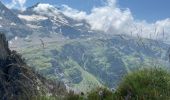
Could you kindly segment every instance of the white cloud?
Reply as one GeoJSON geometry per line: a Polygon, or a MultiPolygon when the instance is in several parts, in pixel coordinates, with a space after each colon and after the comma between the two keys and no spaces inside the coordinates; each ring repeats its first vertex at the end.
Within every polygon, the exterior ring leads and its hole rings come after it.
{"type": "Polygon", "coordinates": [[[139,20],[135,20],[129,8],[123,10],[118,7],[116,3],[116,0],[107,0],[106,4],[104,6],[95,8],[92,9],[90,14],[85,13],[87,12],[77,10],[69,7],[65,5],[62,7],[64,7],[63,12],[66,16],[73,18],[77,20],[85,20],[91,25],[91,29],[94,30],[104,31],[105,33],[114,34],[127,34],[135,36],[141,36],[146,38],[161,39],[164,37],[170,36],[170,18],[169,18],[162,20],[157,21],[154,23],[149,23],[144,20],[140,21],[139,20]],[[163,33],[164,31],[164,35],[163,33]]]}
{"type": "Polygon", "coordinates": [[[75,10],[77,9],[73,9],[65,5],[62,7],[64,7],[63,12],[66,16],[68,16],[77,20],[81,20],[85,19],[90,24],[92,29],[94,30],[98,30],[111,33],[118,33],[123,32],[129,27],[127,27],[129,23],[133,22],[133,17],[129,9],[121,10],[120,9],[116,7],[116,0],[108,0],[108,2],[104,5],[106,6],[95,8],[92,9],[90,14],[87,14],[86,12],[75,10]]]}
{"type": "Polygon", "coordinates": [[[26,9],[25,8],[25,6],[26,0],[17,0],[22,10],[26,9]]]}
{"type": "Polygon", "coordinates": [[[88,22],[90,23],[93,30],[99,30],[103,31],[102,30],[106,32],[117,32],[123,29],[123,27],[126,27],[128,23],[130,23],[133,19],[132,15],[131,17],[131,12],[127,9],[123,11],[122,11],[114,6],[104,6],[106,7],[94,8],[91,12],[91,14],[86,17],[88,22]]]}
{"type": "Polygon", "coordinates": [[[13,8],[17,6],[18,5],[21,10],[25,10],[26,7],[25,6],[26,0],[12,0],[11,3],[6,5],[8,8],[13,8]]]}
{"type": "Polygon", "coordinates": [[[77,20],[81,20],[86,19],[87,15],[86,12],[77,10],[75,9],[73,9],[66,5],[62,5],[63,7],[64,12],[62,13],[65,14],[67,16],[68,16],[77,20]]]}
{"type": "Polygon", "coordinates": [[[38,4],[37,7],[34,8],[34,11],[38,13],[43,15],[54,16],[59,14],[59,11],[53,6],[49,4],[45,4],[41,3],[42,4],[38,4]]]}

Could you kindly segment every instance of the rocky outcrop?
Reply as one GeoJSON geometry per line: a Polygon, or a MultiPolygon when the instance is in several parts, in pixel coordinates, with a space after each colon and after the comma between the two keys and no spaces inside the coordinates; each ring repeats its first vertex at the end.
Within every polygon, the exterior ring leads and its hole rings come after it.
{"type": "Polygon", "coordinates": [[[8,43],[5,38],[5,35],[4,34],[0,34],[0,60],[4,60],[5,61],[9,55],[10,53],[10,51],[8,47],[8,43]]]}
{"type": "Polygon", "coordinates": [[[58,83],[58,84],[56,82],[48,81],[40,75],[36,73],[28,66],[26,64],[21,57],[16,51],[13,51],[9,50],[8,46],[8,42],[7,42],[4,34],[0,34],[0,100],[29,100],[33,97],[39,95],[44,95],[49,94],[54,95],[58,95],[56,91],[59,90],[61,91],[59,92],[64,92],[66,91],[65,87],[62,83],[58,83]],[[59,87],[57,87],[58,85],[59,84],[60,84],[59,87]]]}

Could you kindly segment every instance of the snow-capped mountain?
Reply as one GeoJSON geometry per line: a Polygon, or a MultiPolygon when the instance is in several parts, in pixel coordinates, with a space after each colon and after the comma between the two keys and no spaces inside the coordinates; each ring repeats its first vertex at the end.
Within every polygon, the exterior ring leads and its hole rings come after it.
{"type": "Polygon", "coordinates": [[[61,34],[66,37],[72,38],[76,38],[81,36],[85,36],[90,34],[93,32],[89,31],[91,26],[84,21],[80,21],[74,20],[64,15],[58,8],[48,4],[44,4],[38,3],[37,4],[33,6],[28,8],[23,12],[18,13],[18,17],[29,27],[36,32],[42,33],[41,34],[41,36],[46,36],[52,34],[50,33],[57,34],[61,34]]]}
{"type": "Polygon", "coordinates": [[[5,33],[8,38],[10,39],[17,36],[21,37],[25,37],[31,35],[32,33],[35,34],[41,34],[38,36],[44,37],[48,37],[52,34],[58,34],[62,35],[67,38],[70,38],[85,37],[95,32],[91,31],[90,26],[86,21],[81,21],[75,20],[64,15],[61,10],[56,7],[52,6],[53,5],[46,4],[36,3],[38,4],[31,6],[33,7],[28,7],[25,11],[13,10],[11,10],[6,7],[0,2],[0,32],[1,32],[5,33]]]}

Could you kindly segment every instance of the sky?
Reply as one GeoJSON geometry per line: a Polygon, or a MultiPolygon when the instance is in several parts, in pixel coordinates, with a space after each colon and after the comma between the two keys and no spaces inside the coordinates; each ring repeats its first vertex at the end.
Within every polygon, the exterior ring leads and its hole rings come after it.
{"type": "Polygon", "coordinates": [[[129,8],[133,14],[134,17],[140,19],[144,19],[151,22],[158,20],[164,19],[166,18],[170,18],[170,0],[118,0],[120,7],[125,8],[129,8]]]}
{"type": "MultiPolygon", "coordinates": [[[[170,9],[170,0],[117,0],[117,4],[121,9],[128,8],[130,9],[133,14],[134,18],[141,20],[145,20],[149,22],[155,22],[155,21],[167,18],[170,18],[170,10],[167,9],[170,9]]],[[[28,7],[33,5],[37,3],[37,2],[46,3],[47,3],[59,6],[63,4],[67,5],[72,8],[84,11],[88,13],[90,13],[91,9],[95,7],[103,6],[105,1],[107,0],[0,0],[7,5],[11,4],[18,1],[21,3],[16,3],[16,5],[12,7],[24,6],[22,7],[28,7]],[[19,5],[20,4],[22,5],[19,5]]]]}

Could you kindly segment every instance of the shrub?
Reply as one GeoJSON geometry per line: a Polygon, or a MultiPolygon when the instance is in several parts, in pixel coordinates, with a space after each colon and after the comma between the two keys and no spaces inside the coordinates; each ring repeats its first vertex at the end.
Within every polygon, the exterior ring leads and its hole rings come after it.
{"type": "Polygon", "coordinates": [[[170,72],[169,74],[166,70],[159,68],[152,68],[148,69],[144,69],[133,72],[128,75],[124,77],[123,81],[121,82],[118,88],[114,94],[114,99],[117,100],[152,100],[169,100],[170,98],[170,72]]]}

